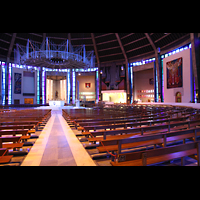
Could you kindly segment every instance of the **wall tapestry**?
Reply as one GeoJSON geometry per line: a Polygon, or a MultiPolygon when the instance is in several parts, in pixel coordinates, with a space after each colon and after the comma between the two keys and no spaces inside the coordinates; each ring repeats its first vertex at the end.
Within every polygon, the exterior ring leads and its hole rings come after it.
{"type": "Polygon", "coordinates": [[[177,59],[176,59],[166,63],[167,77],[167,88],[170,89],[168,88],[173,88],[182,87],[183,83],[182,76],[182,57],[177,59]]]}
{"type": "Polygon", "coordinates": [[[21,94],[21,78],[22,74],[20,73],[14,73],[14,94],[21,94]]]}

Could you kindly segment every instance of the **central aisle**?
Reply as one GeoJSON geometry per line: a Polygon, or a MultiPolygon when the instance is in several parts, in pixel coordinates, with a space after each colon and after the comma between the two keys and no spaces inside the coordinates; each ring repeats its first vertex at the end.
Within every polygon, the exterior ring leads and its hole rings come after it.
{"type": "Polygon", "coordinates": [[[52,110],[52,115],[42,132],[37,140],[24,160],[21,166],[96,166],[96,165],[82,145],[77,138],[71,129],[62,116],[62,110],[52,110]]]}
{"type": "Polygon", "coordinates": [[[40,164],[40,166],[76,166],[76,162],[75,161],[72,153],[66,138],[62,127],[60,121],[58,117],[58,111],[51,111],[54,113],[55,117],[53,125],[44,151],[40,164]]]}

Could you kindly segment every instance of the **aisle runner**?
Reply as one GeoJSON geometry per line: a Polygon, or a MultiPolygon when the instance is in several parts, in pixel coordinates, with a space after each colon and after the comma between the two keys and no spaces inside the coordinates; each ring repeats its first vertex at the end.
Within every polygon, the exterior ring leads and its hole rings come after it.
{"type": "Polygon", "coordinates": [[[76,162],[77,166],[96,166],[96,165],[83,146],[77,138],[67,123],[64,119],[60,113],[58,116],[67,140],[71,149],[73,155],[76,162]]]}
{"type": "Polygon", "coordinates": [[[43,155],[44,149],[45,151],[46,144],[48,140],[52,127],[54,123],[55,117],[55,115],[51,116],[51,117],[42,131],[39,137],[36,141],[35,143],[26,157],[22,163],[21,166],[39,166],[43,155]]]}
{"type": "Polygon", "coordinates": [[[60,121],[58,117],[60,112],[61,111],[53,111],[53,115],[55,115],[55,119],[49,136],[48,141],[45,148],[42,159],[40,163],[40,166],[76,166],[76,163],[71,150],[68,142],[66,138],[62,127],[60,121]]]}
{"type": "Polygon", "coordinates": [[[52,111],[52,115],[48,122],[28,154],[21,165],[22,166],[96,166],[96,165],[82,145],[77,138],[71,129],[62,116],[61,111],[52,111]]]}

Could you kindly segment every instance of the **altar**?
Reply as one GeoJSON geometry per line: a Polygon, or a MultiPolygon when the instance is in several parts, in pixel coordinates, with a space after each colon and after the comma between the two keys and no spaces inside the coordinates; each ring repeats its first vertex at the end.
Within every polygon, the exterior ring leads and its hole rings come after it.
{"type": "Polygon", "coordinates": [[[58,101],[60,100],[49,100],[49,106],[61,107],[64,106],[65,102],[66,101],[60,101],[62,100],[58,101]]]}

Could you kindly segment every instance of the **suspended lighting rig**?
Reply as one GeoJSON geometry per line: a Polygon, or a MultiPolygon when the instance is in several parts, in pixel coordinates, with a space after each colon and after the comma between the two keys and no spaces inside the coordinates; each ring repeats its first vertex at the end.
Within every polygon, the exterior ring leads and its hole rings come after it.
{"type": "Polygon", "coordinates": [[[42,67],[53,69],[86,69],[95,67],[95,60],[94,51],[90,51],[86,52],[85,47],[85,45],[84,45],[73,47],[68,40],[65,41],[60,44],[55,44],[47,38],[44,40],[40,46],[33,41],[32,41],[28,39],[27,42],[26,48],[23,47],[18,44],[16,44],[16,49],[14,49],[14,59],[16,64],[23,65],[31,66],[42,67]]]}

